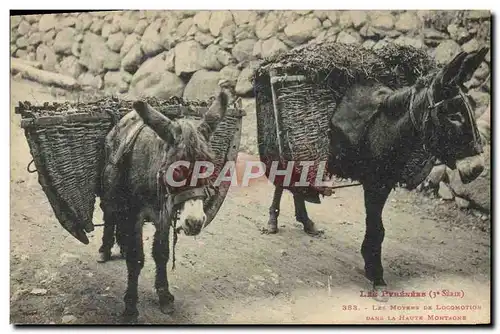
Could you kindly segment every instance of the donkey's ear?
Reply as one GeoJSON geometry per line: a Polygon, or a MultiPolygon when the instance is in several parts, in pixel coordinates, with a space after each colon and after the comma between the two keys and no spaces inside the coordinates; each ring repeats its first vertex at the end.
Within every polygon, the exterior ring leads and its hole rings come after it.
{"type": "Polygon", "coordinates": [[[133,103],[133,108],[139,115],[143,119],[144,123],[156,132],[160,138],[167,142],[171,143],[175,140],[174,135],[174,125],[172,121],[154,108],[144,101],[138,100],[133,103]]]}
{"type": "Polygon", "coordinates": [[[464,60],[467,56],[467,53],[461,52],[455,56],[451,62],[444,67],[441,73],[441,82],[443,86],[455,84],[464,60]]]}
{"type": "Polygon", "coordinates": [[[477,69],[483,61],[486,54],[488,53],[489,49],[488,47],[484,47],[478,51],[470,54],[465,58],[459,71],[459,74],[457,78],[457,84],[461,84],[471,79],[473,74],[477,69]]]}

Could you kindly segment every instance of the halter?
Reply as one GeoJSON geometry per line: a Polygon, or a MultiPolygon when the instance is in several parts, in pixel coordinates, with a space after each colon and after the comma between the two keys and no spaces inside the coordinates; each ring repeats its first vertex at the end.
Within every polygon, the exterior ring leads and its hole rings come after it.
{"type": "Polygon", "coordinates": [[[196,199],[200,199],[205,200],[215,195],[215,188],[210,184],[201,186],[194,188],[190,188],[176,192],[172,192],[171,186],[164,183],[164,177],[166,170],[162,168],[157,173],[158,198],[160,202],[159,233],[163,234],[164,220],[166,219],[170,222],[169,227],[172,227],[173,231],[172,260],[172,270],[175,270],[175,248],[180,230],[176,225],[178,218],[180,204],[184,203],[189,200],[196,199]]]}
{"type": "Polygon", "coordinates": [[[472,130],[473,137],[472,141],[477,146],[479,135],[475,126],[474,128],[474,118],[472,109],[467,102],[466,97],[463,91],[459,87],[459,91],[457,95],[451,98],[442,100],[438,102],[434,102],[433,95],[432,97],[431,89],[426,89],[426,94],[428,105],[423,114],[421,126],[419,126],[414,113],[413,107],[413,103],[415,96],[416,92],[416,88],[414,86],[411,91],[411,96],[410,100],[409,113],[411,121],[413,125],[417,132],[421,132],[424,142],[423,146],[426,151],[426,140],[425,135],[427,131],[428,122],[430,115],[435,125],[439,125],[439,120],[436,114],[437,108],[443,104],[443,103],[453,101],[458,99],[462,99],[466,107],[467,113],[472,130]]]}

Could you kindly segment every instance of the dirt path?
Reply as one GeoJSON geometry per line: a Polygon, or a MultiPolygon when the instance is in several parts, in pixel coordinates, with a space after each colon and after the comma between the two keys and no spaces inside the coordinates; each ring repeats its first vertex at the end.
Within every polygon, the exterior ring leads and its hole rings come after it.
{"type": "MultiPolygon", "coordinates": [[[[392,193],[384,213],[386,232],[383,261],[390,290],[430,292],[445,289],[464,292],[463,298],[438,296],[434,298],[393,298],[385,305],[360,296],[361,291],[368,291],[369,285],[360,273],[363,263],[359,251],[364,232],[364,212],[362,191],[359,187],[339,190],[335,197],[323,199],[323,205],[308,205],[310,215],[325,232],[322,238],[312,238],[304,234],[294,219],[292,198],[289,194],[284,195],[279,223],[281,229],[278,235],[262,235],[259,229],[265,226],[273,188],[264,182],[249,188],[232,188],[216,219],[201,235],[195,238],[180,236],[176,253],[177,270],[168,274],[172,290],[176,298],[176,313],[170,317],[161,313],[153,290],[154,263],[151,257],[152,225],[145,228],[146,263],[140,278],[139,322],[172,324],[179,323],[297,323],[410,322],[419,319],[408,316],[422,316],[424,321],[434,323],[452,323],[465,316],[464,322],[487,322],[489,318],[490,290],[490,232],[471,228],[480,219],[458,211],[451,205],[398,189],[392,193]],[[480,309],[472,311],[450,311],[436,310],[437,305],[479,305],[480,309]],[[455,321],[430,319],[427,314],[455,316],[455,321]],[[415,306],[420,310],[401,311],[400,306],[415,306]],[[434,311],[424,310],[424,306],[432,306],[434,311]],[[367,320],[367,316],[384,318],[367,320]]],[[[80,243],[60,227],[38,182],[36,174],[28,174],[25,169],[31,158],[28,147],[13,107],[20,100],[29,100],[38,103],[55,100],[44,88],[33,83],[12,80],[11,135],[11,322],[16,323],[60,323],[67,320],[82,323],[117,323],[123,307],[122,299],[126,285],[126,266],[122,259],[98,265],[95,261],[102,231],[97,227],[87,246],[80,243]],[[32,289],[46,289],[36,296],[32,289]]],[[[102,215],[96,210],[94,221],[100,224],[102,215]]]]}

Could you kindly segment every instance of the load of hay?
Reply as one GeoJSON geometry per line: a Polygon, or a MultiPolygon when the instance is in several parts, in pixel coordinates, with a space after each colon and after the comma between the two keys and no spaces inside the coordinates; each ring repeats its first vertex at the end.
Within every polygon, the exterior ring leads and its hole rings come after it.
{"type": "MultiPolygon", "coordinates": [[[[397,89],[415,84],[418,79],[436,70],[437,66],[433,59],[424,51],[413,47],[390,44],[376,50],[368,50],[357,44],[344,44],[332,42],[304,45],[267,59],[261,63],[254,76],[254,83],[257,106],[258,138],[261,160],[267,165],[272,161],[328,161],[330,157],[330,129],[329,122],[338,104],[350,87],[355,83],[378,82],[392,89],[397,89]],[[281,81],[274,84],[275,100],[273,101],[270,80],[272,76],[304,76],[305,80],[295,82],[281,81]],[[277,127],[280,133],[281,154],[279,149],[277,127]],[[277,107],[278,120],[276,124],[274,105],[277,107]]],[[[414,183],[406,181],[422,171],[422,165],[428,166],[429,157],[422,152],[418,152],[405,172],[403,183],[414,183]]],[[[316,170],[312,169],[310,173],[312,177],[316,170]]]]}

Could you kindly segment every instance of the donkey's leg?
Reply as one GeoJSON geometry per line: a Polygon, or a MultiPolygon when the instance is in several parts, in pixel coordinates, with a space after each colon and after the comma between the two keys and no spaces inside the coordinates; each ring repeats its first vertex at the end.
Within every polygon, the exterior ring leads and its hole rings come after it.
{"type": "Polygon", "coordinates": [[[118,245],[119,245],[121,258],[126,258],[127,238],[127,236],[125,230],[120,224],[116,224],[116,228],[115,232],[116,236],[116,241],[118,245]]]}
{"type": "Polygon", "coordinates": [[[364,183],[364,195],[366,215],[366,230],[364,240],[361,248],[361,252],[365,262],[365,274],[368,279],[372,281],[376,290],[387,285],[383,278],[383,268],[381,260],[382,244],[384,237],[385,231],[382,220],[382,212],[387,199],[392,187],[385,185],[379,185],[371,183],[364,183]]]}
{"type": "Polygon", "coordinates": [[[297,221],[303,224],[304,231],[308,234],[313,236],[318,235],[322,233],[322,231],[317,229],[314,222],[309,218],[307,212],[304,198],[302,194],[293,194],[294,203],[295,209],[295,216],[297,221]]]}
{"type": "Polygon", "coordinates": [[[159,230],[156,230],[153,243],[153,256],[156,266],[156,271],[155,286],[159,299],[161,311],[166,314],[171,314],[174,310],[174,296],[169,291],[169,287],[167,275],[167,264],[169,257],[169,228],[160,234],[159,230]]]}
{"type": "Polygon", "coordinates": [[[99,250],[99,257],[96,262],[103,263],[109,261],[111,258],[111,252],[115,242],[115,231],[116,221],[115,217],[104,209],[104,226],[102,240],[102,244],[99,250]]]}
{"type": "Polygon", "coordinates": [[[278,218],[280,210],[280,203],[283,192],[283,187],[279,186],[275,186],[275,189],[271,206],[270,206],[269,210],[268,233],[273,234],[277,233],[278,231],[278,218]]]}
{"type": "Polygon", "coordinates": [[[137,305],[138,297],[138,280],[141,270],[144,265],[144,256],[142,234],[142,220],[138,219],[137,214],[131,216],[131,220],[126,222],[123,226],[126,230],[127,236],[127,246],[126,259],[128,275],[127,289],[124,297],[125,309],[123,316],[124,320],[128,322],[136,322],[138,315],[137,305]]]}

